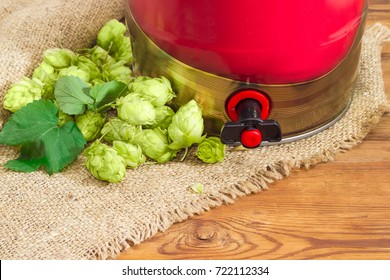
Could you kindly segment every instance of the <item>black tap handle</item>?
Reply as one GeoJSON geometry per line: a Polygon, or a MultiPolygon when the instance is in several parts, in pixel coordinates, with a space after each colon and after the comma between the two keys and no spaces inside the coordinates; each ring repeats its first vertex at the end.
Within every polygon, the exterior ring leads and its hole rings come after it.
{"type": "Polygon", "coordinates": [[[236,122],[228,122],[223,126],[220,137],[222,143],[228,145],[240,145],[241,143],[241,134],[245,129],[245,125],[244,123],[236,122]]]}
{"type": "Polygon", "coordinates": [[[262,141],[277,142],[281,140],[282,136],[280,127],[277,121],[273,120],[264,120],[260,119],[261,107],[260,103],[256,100],[248,98],[241,101],[237,104],[236,109],[238,116],[238,122],[227,122],[224,126],[221,133],[221,142],[228,145],[242,145],[249,148],[253,148],[259,146],[262,141]]]}
{"type": "Polygon", "coordinates": [[[263,141],[274,142],[278,142],[282,140],[282,136],[281,129],[278,122],[275,120],[266,120],[261,122],[260,122],[257,127],[261,132],[263,136],[263,141]]]}
{"type": "Polygon", "coordinates": [[[245,121],[237,122],[226,122],[222,130],[220,138],[222,143],[229,145],[241,145],[242,140],[241,139],[241,135],[244,130],[249,129],[258,129],[262,135],[263,141],[274,142],[281,141],[282,137],[280,127],[277,121],[273,120],[267,120],[263,121],[258,121],[247,123],[245,121]]]}

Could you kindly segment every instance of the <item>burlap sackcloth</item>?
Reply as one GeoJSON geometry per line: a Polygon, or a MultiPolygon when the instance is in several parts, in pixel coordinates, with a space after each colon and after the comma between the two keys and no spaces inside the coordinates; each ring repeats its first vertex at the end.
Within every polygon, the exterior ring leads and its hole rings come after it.
{"type": "MultiPolygon", "coordinates": [[[[43,172],[25,173],[15,173],[0,166],[0,259],[104,259],[114,257],[123,250],[169,228],[172,224],[225,203],[232,203],[237,198],[266,189],[268,184],[289,175],[291,168],[308,167],[315,164],[332,160],[338,152],[347,150],[358,144],[387,109],[387,105],[381,69],[381,43],[390,38],[390,30],[381,25],[377,24],[366,30],[363,40],[359,79],[353,94],[353,101],[346,115],[331,128],[313,137],[292,143],[244,151],[228,150],[224,163],[212,165],[201,163],[192,154],[183,162],[176,161],[161,165],[145,165],[135,170],[129,170],[124,181],[119,184],[109,184],[96,180],[86,171],[82,157],[61,173],[50,176],[43,172]],[[205,192],[201,195],[192,193],[190,188],[196,181],[205,185],[205,192]]],[[[43,51],[51,47],[62,47],[74,50],[92,45],[98,31],[105,22],[112,18],[123,18],[123,0],[72,0],[68,1],[54,0],[0,0],[0,99],[12,83],[17,81],[24,75],[30,75],[41,60],[43,51]]],[[[17,153],[14,149],[0,146],[0,165],[15,157],[17,153]]],[[[9,115],[1,109],[0,127],[9,115]]]]}

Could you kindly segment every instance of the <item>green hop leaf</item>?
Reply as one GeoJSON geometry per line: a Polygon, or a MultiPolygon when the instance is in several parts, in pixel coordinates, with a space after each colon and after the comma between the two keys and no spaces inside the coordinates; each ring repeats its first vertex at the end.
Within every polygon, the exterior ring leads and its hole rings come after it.
{"type": "Polygon", "coordinates": [[[225,145],[221,143],[220,139],[217,137],[210,137],[205,139],[199,144],[196,152],[196,156],[201,160],[206,163],[212,163],[221,162],[224,160],[225,152],[225,145]]]}
{"type": "Polygon", "coordinates": [[[169,148],[168,143],[168,137],[165,131],[161,131],[163,130],[157,128],[155,129],[147,129],[143,130],[136,135],[135,136],[133,142],[141,146],[143,153],[148,157],[160,163],[164,163],[175,158],[177,151],[169,148]]]}
{"type": "Polygon", "coordinates": [[[89,142],[96,139],[100,134],[100,132],[106,120],[106,115],[105,113],[101,113],[90,111],[86,111],[84,114],[76,116],[76,124],[80,130],[87,142],[89,142]]]}
{"type": "Polygon", "coordinates": [[[131,142],[135,135],[142,130],[141,126],[135,126],[128,123],[116,117],[112,117],[107,123],[105,123],[101,131],[101,135],[103,135],[103,139],[108,142],[112,142],[116,140],[120,141],[131,142]]]}
{"type": "Polygon", "coordinates": [[[4,96],[3,107],[11,112],[15,112],[19,110],[23,107],[32,102],[41,98],[44,93],[43,84],[40,80],[34,78],[30,79],[26,77],[23,77],[22,80],[12,85],[11,87],[4,96]]]}
{"type": "Polygon", "coordinates": [[[37,170],[45,163],[42,146],[38,144],[34,143],[35,144],[26,144],[21,147],[20,152],[20,157],[15,160],[9,160],[4,166],[9,169],[14,171],[23,172],[33,172],[37,170]]]}
{"type": "Polygon", "coordinates": [[[81,114],[85,111],[86,106],[93,106],[94,100],[90,96],[85,93],[85,89],[89,89],[89,85],[79,78],[72,76],[65,76],[58,79],[55,86],[55,92],[54,94],[60,108],[64,112],[70,115],[74,115],[81,114]]]}
{"type": "Polygon", "coordinates": [[[168,79],[162,76],[159,78],[153,78],[142,76],[135,79],[129,86],[130,92],[134,92],[138,94],[142,98],[148,101],[156,107],[165,105],[168,101],[172,100],[175,96],[170,83],[168,79]]]}
{"type": "Polygon", "coordinates": [[[113,148],[117,151],[119,155],[123,157],[125,161],[126,167],[135,168],[142,164],[146,161],[146,158],[142,151],[142,149],[139,145],[128,143],[127,143],[120,141],[114,141],[113,144],[113,148]]]}
{"type": "Polygon", "coordinates": [[[130,94],[126,96],[118,99],[117,103],[117,110],[119,118],[131,124],[136,125],[149,125],[153,123],[156,117],[155,107],[148,101],[142,99],[136,95],[130,94]]]}
{"type": "Polygon", "coordinates": [[[126,169],[125,162],[124,158],[118,155],[117,151],[113,148],[101,143],[97,140],[89,147],[85,149],[84,154],[87,158],[86,163],[87,168],[95,178],[113,183],[120,182],[126,174],[126,169]]]}
{"type": "Polygon", "coordinates": [[[127,94],[127,85],[121,82],[115,81],[111,81],[93,86],[89,94],[94,100],[94,107],[102,111],[109,109],[111,107],[111,103],[115,101],[118,98],[127,94]]]}
{"type": "Polygon", "coordinates": [[[61,127],[57,126],[58,120],[58,110],[54,103],[48,100],[38,100],[27,105],[17,112],[12,115],[0,133],[0,143],[5,145],[16,146],[21,146],[21,152],[18,159],[9,161],[5,165],[7,168],[19,171],[30,172],[37,170],[42,166],[49,174],[58,172],[76,159],[83,149],[86,143],[84,138],[74,122],[69,122],[61,127]]]}
{"type": "Polygon", "coordinates": [[[173,117],[171,123],[168,128],[168,133],[170,138],[173,142],[169,146],[170,148],[175,150],[183,148],[188,148],[193,144],[202,142],[205,137],[206,136],[202,136],[204,128],[204,123],[201,110],[199,106],[195,100],[192,100],[185,105],[179,108],[179,109],[173,117]]]}

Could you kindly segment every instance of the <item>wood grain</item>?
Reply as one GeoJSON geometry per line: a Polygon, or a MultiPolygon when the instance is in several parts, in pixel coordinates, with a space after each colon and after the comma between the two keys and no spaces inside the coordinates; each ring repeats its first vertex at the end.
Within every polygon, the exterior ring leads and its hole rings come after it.
{"type": "MultiPolygon", "coordinates": [[[[174,225],[164,233],[159,233],[149,240],[122,253],[117,259],[390,259],[390,114],[386,114],[366,138],[362,144],[350,151],[339,155],[334,162],[318,165],[308,170],[296,170],[288,178],[271,184],[268,191],[242,198],[232,205],[226,205],[174,225]]],[[[390,0],[370,0],[367,25],[377,22],[381,22],[390,27],[390,0]]],[[[386,91],[390,98],[390,42],[383,46],[382,60],[386,91]]]]}

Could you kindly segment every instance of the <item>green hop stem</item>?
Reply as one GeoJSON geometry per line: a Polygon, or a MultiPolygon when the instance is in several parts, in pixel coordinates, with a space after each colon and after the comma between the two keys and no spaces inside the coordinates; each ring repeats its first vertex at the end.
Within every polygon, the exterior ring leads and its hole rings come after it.
{"type": "Polygon", "coordinates": [[[185,147],[185,151],[183,156],[180,161],[182,162],[182,160],[183,162],[186,157],[188,153],[189,149],[188,147],[185,147]]]}
{"type": "Polygon", "coordinates": [[[101,135],[102,136],[95,141],[97,141],[101,142],[104,137],[110,132],[111,132],[112,125],[105,133],[101,135]]]}

